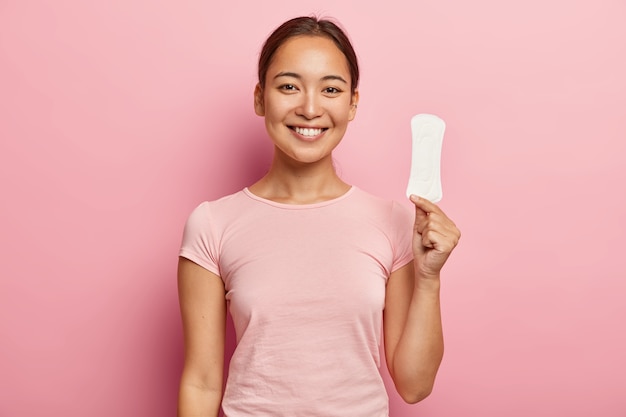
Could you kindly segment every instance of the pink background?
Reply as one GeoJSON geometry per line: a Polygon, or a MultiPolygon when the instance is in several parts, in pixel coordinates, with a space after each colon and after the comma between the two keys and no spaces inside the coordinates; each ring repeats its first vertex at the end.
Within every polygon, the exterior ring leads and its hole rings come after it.
{"type": "Polygon", "coordinates": [[[175,277],[177,253],[184,220],[198,202],[233,192],[254,181],[267,168],[271,152],[261,121],[251,110],[257,53],[267,33],[286,18],[313,12],[334,16],[348,29],[362,62],[360,110],[336,156],[342,177],[371,192],[403,201],[409,165],[411,115],[423,112],[439,114],[448,124],[443,153],[443,207],[463,230],[463,240],[445,269],[443,300],[447,351],[433,395],[411,407],[391,393],[391,417],[426,416],[514,417],[585,416],[622,417],[626,415],[626,268],[624,238],[626,227],[626,57],[626,3],[620,0],[436,1],[302,1],[224,2],[121,0],[94,2],[75,0],[3,0],[0,5],[0,181],[2,196],[0,223],[0,416],[174,416],[182,349],[175,277]]]}

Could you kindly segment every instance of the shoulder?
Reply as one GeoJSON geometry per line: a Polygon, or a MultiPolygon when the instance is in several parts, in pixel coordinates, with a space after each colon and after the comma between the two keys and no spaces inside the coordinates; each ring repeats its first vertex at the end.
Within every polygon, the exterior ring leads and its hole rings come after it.
{"type": "Polygon", "coordinates": [[[359,188],[355,188],[352,201],[363,209],[369,212],[373,215],[382,216],[385,218],[394,218],[398,217],[403,218],[412,218],[413,214],[408,204],[403,204],[396,200],[384,198],[373,194],[359,188]]]}
{"type": "Polygon", "coordinates": [[[192,214],[198,212],[203,213],[227,210],[237,207],[243,204],[248,200],[245,196],[244,190],[240,190],[240,191],[227,195],[221,197],[213,200],[206,200],[200,203],[192,210],[192,214]]]}
{"type": "Polygon", "coordinates": [[[216,219],[226,219],[233,215],[235,215],[243,209],[247,200],[242,190],[219,198],[214,200],[207,200],[200,203],[192,210],[187,219],[187,226],[201,226],[214,223],[216,219]]]}

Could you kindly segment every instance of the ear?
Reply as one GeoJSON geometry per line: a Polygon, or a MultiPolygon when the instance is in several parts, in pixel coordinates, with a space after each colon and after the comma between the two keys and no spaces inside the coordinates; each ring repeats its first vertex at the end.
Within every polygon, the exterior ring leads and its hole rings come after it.
{"type": "Polygon", "coordinates": [[[357,106],[359,99],[359,91],[357,90],[356,89],[352,95],[351,103],[351,107],[349,113],[349,120],[352,121],[356,115],[357,110],[357,106]]]}
{"type": "Polygon", "coordinates": [[[262,87],[257,82],[257,84],[254,91],[254,106],[255,112],[258,116],[262,116],[262,118],[265,114],[264,102],[263,91],[262,87]]]}

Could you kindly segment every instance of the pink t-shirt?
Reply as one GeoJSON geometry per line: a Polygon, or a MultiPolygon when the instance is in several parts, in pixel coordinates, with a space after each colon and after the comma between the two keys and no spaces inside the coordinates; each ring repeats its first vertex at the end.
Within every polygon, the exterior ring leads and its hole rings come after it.
{"type": "Polygon", "coordinates": [[[412,260],[411,242],[413,213],[395,202],[383,200],[354,187],[338,198],[320,203],[304,205],[281,204],[258,197],[246,189],[215,201],[202,203],[192,212],[186,224],[180,254],[221,277],[225,285],[226,297],[236,330],[237,346],[232,357],[222,405],[226,417],[261,416],[388,417],[388,399],[379,370],[385,288],[389,274],[412,260]]]}

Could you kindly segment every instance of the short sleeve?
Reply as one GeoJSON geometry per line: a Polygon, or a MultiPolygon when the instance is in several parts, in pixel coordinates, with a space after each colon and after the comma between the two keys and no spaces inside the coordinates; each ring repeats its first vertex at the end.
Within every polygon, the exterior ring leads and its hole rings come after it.
{"type": "Polygon", "coordinates": [[[204,202],[195,208],[189,216],[185,224],[183,234],[181,247],[179,252],[179,256],[190,260],[219,276],[218,249],[219,245],[215,235],[215,225],[211,223],[210,206],[208,202],[204,202]]]}
{"type": "Polygon", "coordinates": [[[392,207],[392,220],[393,234],[394,238],[392,242],[394,255],[391,272],[393,272],[406,265],[413,260],[412,239],[414,220],[414,214],[407,208],[394,201],[392,207]]]}

